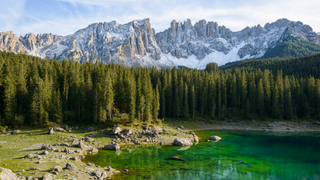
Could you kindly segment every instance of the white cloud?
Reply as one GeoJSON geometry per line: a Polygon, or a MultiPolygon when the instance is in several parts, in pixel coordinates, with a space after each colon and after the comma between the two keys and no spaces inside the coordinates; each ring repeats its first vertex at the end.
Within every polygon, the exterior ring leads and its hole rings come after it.
{"type": "Polygon", "coordinates": [[[23,0],[9,0],[1,2],[1,6],[4,8],[1,8],[0,15],[0,19],[1,23],[0,25],[2,30],[5,31],[14,30],[17,25],[18,22],[22,15],[23,14],[25,1],[23,0]]]}
{"type": "Polygon", "coordinates": [[[115,20],[120,23],[126,23],[135,19],[139,19],[150,18],[152,26],[157,32],[162,31],[170,26],[170,22],[174,19],[182,22],[190,18],[194,24],[197,20],[205,19],[208,21],[214,21],[229,28],[233,31],[238,31],[248,26],[253,26],[258,24],[263,25],[269,22],[273,22],[281,18],[287,18],[293,21],[300,21],[311,26],[316,32],[320,32],[320,21],[318,17],[320,13],[320,1],[308,0],[304,0],[303,3],[299,0],[271,0],[267,1],[259,0],[249,0],[245,1],[231,0],[217,0],[213,1],[203,0],[194,1],[190,0],[164,0],[160,1],[140,0],[93,0],[89,1],[85,0],[58,0],[58,2],[71,4],[71,6],[65,6],[66,10],[73,13],[69,16],[61,16],[58,12],[55,14],[45,14],[41,17],[33,16],[31,12],[24,11],[25,1],[13,0],[2,3],[4,11],[0,12],[0,31],[4,31],[11,30],[18,34],[24,34],[28,32],[41,33],[50,33],[63,35],[72,34],[77,30],[85,27],[92,23],[99,22],[108,22],[115,20]],[[23,17],[31,17],[32,21],[24,22],[20,22],[23,17]],[[44,19],[43,17],[55,17],[51,19],[44,19]]]}

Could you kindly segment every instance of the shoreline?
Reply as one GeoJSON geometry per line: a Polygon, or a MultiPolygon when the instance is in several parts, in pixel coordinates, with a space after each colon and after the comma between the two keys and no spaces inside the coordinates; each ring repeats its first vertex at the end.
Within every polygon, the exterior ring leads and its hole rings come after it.
{"type": "Polygon", "coordinates": [[[195,142],[195,138],[200,139],[196,134],[197,131],[241,131],[248,132],[252,131],[263,132],[319,132],[320,123],[316,121],[308,121],[298,122],[281,120],[279,121],[224,121],[215,121],[210,123],[202,121],[198,122],[172,120],[164,122],[161,126],[147,126],[144,130],[133,127],[122,127],[120,133],[114,133],[114,129],[99,129],[90,131],[86,128],[78,129],[74,127],[68,129],[61,132],[55,131],[53,135],[49,135],[47,130],[43,129],[27,130],[23,130],[17,134],[7,135],[2,134],[0,137],[0,167],[11,169],[16,175],[25,177],[32,175],[40,178],[46,173],[51,173],[55,179],[62,179],[74,177],[76,179],[88,179],[96,176],[100,176],[102,172],[106,173],[108,178],[117,173],[126,173],[121,168],[121,171],[108,167],[103,167],[97,166],[91,163],[86,163],[81,161],[86,155],[96,153],[104,148],[105,145],[112,144],[119,144],[120,146],[153,145],[162,146],[173,145],[174,140],[178,138],[188,138],[192,143],[195,142]],[[35,145],[40,143],[46,143],[53,147],[48,149],[49,155],[43,155],[39,158],[24,158],[28,154],[39,155],[43,153],[39,146],[33,147],[35,145]],[[59,165],[64,168],[67,163],[74,163],[78,170],[70,171],[64,170],[56,174],[51,171],[54,166],[59,165]],[[67,146],[53,146],[58,143],[67,143],[67,146]],[[37,170],[29,170],[34,167],[37,170]]]}

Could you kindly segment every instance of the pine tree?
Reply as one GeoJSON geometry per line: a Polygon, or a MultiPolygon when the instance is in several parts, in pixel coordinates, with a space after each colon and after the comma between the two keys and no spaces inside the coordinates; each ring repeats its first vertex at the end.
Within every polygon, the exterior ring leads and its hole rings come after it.
{"type": "Polygon", "coordinates": [[[196,96],[195,92],[194,85],[192,85],[191,94],[192,103],[191,101],[192,105],[192,117],[194,121],[194,117],[196,109],[196,96]]]}
{"type": "Polygon", "coordinates": [[[4,115],[6,122],[6,124],[11,124],[15,116],[17,106],[16,103],[16,89],[14,80],[12,76],[12,73],[9,71],[5,81],[4,88],[4,115]]]}
{"type": "Polygon", "coordinates": [[[214,119],[215,117],[215,113],[216,107],[215,98],[216,97],[212,96],[212,105],[211,118],[214,119]]]}
{"type": "Polygon", "coordinates": [[[260,116],[264,116],[264,92],[263,87],[262,80],[261,78],[258,85],[257,96],[257,103],[260,116]]]}
{"type": "Polygon", "coordinates": [[[189,117],[189,110],[188,95],[188,86],[186,82],[184,85],[184,113],[183,113],[185,118],[188,119],[189,117]]]}
{"type": "Polygon", "coordinates": [[[158,116],[158,112],[160,108],[159,100],[159,96],[158,85],[156,85],[156,88],[154,92],[153,105],[153,111],[152,116],[154,120],[157,120],[158,116]]]}
{"type": "Polygon", "coordinates": [[[277,119],[280,119],[281,117],[280,111],[279,100],[279,94],[278,87],[276,84],[273,90],[272,103],[272,116],[277,119]]]}

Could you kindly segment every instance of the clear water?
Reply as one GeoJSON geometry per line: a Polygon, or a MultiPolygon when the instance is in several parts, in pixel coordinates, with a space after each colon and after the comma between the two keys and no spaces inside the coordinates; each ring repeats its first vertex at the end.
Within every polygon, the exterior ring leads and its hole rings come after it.
{"type": "Polygon", "coordinates": [[[256,180],[279,179],[283,180],[306,179],[320,179],[320,133],[282,133],[248,132],[240,131],[236,132],[216,131],[200,131],[196,133],[203,139],[200,143],[187,149],[173,146],[130,146],[122,147],[121,152],[101,150],[98,154],[85,157],[85,162],[92,162],[103,167],[109,165],[121,171],[121,174],[112,177],[112,179],[149,179],[162,180],[166,179],[181,180],[179,179],[188,180],[234,179],[245,180],[252,179],[256,180]],[[212,135],[218,135],[224,139],[217,142],[205,142],[212,135]],[[169,157],[178,155],[186,161],[167,160],[169,157]],[[130,169],[128,173],[122,171],[126,168],[130,169]]]}

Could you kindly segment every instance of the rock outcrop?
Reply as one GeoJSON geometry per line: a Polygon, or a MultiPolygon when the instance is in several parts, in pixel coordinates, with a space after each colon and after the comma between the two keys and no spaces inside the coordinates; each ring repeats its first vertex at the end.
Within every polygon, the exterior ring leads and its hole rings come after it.
{"type": "Polygon", "coordinates": [[[9,169],[4,168],[0,167],[0,179],[3,180],[16,180],[17,178],[17,176],[9,169]]]}
{"type": "Polygon", "coordinates": [[[193,144],[190,139],[186,138],[178,138],[174,140],[173,145],[178,146],[192,146],[193,144]]]}
{"type": "Polygon", "coordinates": [[[76,168],[76,166],[72,163],[67,163],[66,165],[66,169],[71,170],[75,170],[76,168]]]}
{"type": "Polygon", "coordinates": [[[42,34],[36,35],[31,33],[18,37],[11,31],[0,33],[0,50],[18,53],[25,53],[51,59],[56,59],[60,60],[64,59],[82,62],[87,62],[90,60],[94,62],[99,61],[110,64],[115,63],[130,66],[146,66],[150,67],[185,66],[192,68],[204,69],[207,63],[214,62],[220,65],[239,60],[262,57],[268,49],[272,48],[281,43],[288,37],[298,37],[302,40],[320,44],[320,37],[311,27],[300,22],[289,21],[288,19],[280,19],[272,23],[268,23],[263,27],[259,25],[252,27],[247,27],[242,30],[237,32],[233,32],[225,26],[221,26],[216,22],[201,20],[197,22],[193,25],[189,19],[183,22],[184,23],[174,20],[170,23],[170,28],[156,34],[149,19],[135,20],[125,24],[120,24],[115,21],[100,23],[95,23],[68,36],[61,36],[50,34],[42,34]]]}
{"type": "Polygon", "coordinates": [[[117,144],[108,144],[110,145],[105,145],[103,149],[106,150],[120,150],[120,146],[117,144]]]}
{"type": "Polygon", "coordinates": [[[221,137],[217,136],[211,136],[210,135],[209,140],[218,141],[222,139],[221,137]]]}

